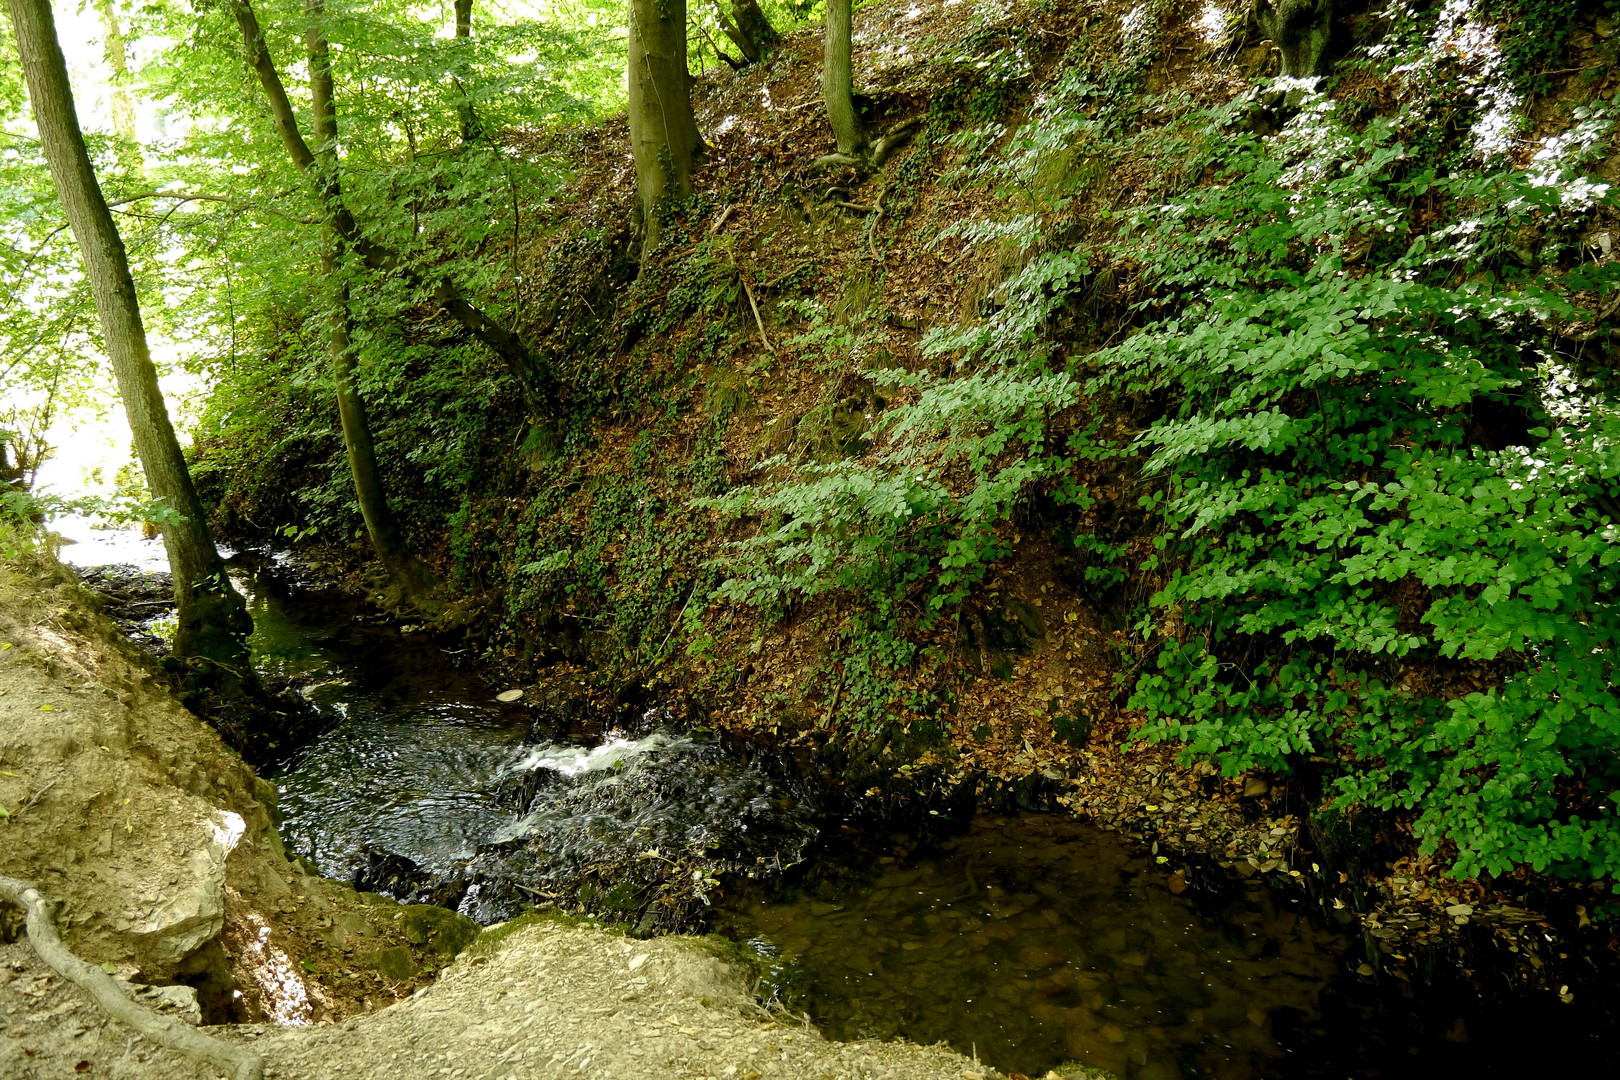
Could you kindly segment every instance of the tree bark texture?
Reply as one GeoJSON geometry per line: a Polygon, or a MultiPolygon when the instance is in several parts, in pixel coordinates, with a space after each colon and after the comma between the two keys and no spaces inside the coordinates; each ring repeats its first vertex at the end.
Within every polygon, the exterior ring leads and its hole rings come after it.
{"type": "Polygon", "coordinates": [[[182,518],[161,527],[176,592],[178,627],[174,649],[177,656],[204,658],[237,670],[233,673],[248,678],[246,636],[253,629],[244,602],[227,579],[167,412],[149,351],[126,252],[86,152],[49,0],[7,0],[36,120],[50,171],[85,265],[108,354],[148,487],[182,518]]]}
{"type": "MultiPolygon", "coordinates": [[[[263,1058],[249,1050],[217,1040],[174,1018],[161,1015],[126,996],[110,975],[71,952],[62,942],[55,925],[54,904],[30,882],[0,875],[0,898],[25,910],[27,935],[34,950],[57,973],[85,990],[105,1012],[151,1041],[228,1070],[236,1080],[264,1080],[263,1058]]],[[[22,0],[11,0],[14,9],[22,0]]],[[[49,0],[28,0],[44,4],[49,0]]]]}
{"type": "Polygon", "coordinates": [[[851,156],[859,156],[866,143],[860,119],[853,100],[852,41],[852,0],[827,0],[826,7],[824,55],[822,82],[827,113],[836,138],[838,153],[851,156]]]}
{"type": "Polygon", "coordinates": [[[691,168],[705,148],[692,110],[686,41],[686,0],[629,0],[628,81],[630,135],[638,182],[637,218],[643,237],[643,253],[652,251],[661,237],[661,217],[669,204],[689,196],[691,168]]]}
{"type": "MultiPolygon", "coordinates": [[[[334,388],[347,456],[359,506],[374,550],[393,582],[413,600],[430,591],[437,582],[406,544],[386,498],[364,403],[356,387],[348,285],[341,275],[341,241],[328,229],[327,243],[322,253],[322,271],[330,289],[329,344],[334,388]]],[[[317,167],[330,177],[331,191],[338,193],[338,130],[329,43],[323,31],[324,0],[304,0],[309,19],[306,34],[317,167]]]]}
{"type": "Polygon", "coordinates": [[[365,236],[354,217],[342,201],[335,171],[323,169],[299,130],[297,120],[249,0],[230,0],[232,10],[243,37],[247,62],[254,71],[268,99],[274,124],[293,165],[315,185],[331,229],[370,269],[398,273],[414,284],[430,284],[436,303],[502,360],[522,390],[527,408],[541,415],[553,411],[555,387],[549,365],[506,327],[466,300],[453,280],[443,276],[427,282],[395,252],[365,236]]]}
{"type": "Polygon", "coordinates": [[[1327,75],[1329,67],[1327,50],[1332,36],[1332,0],[1255,0],[1253,10],[1263,33],[1278,47],[1282,58],[1282,74],[1289,77],[1306,78],[1327,75]]]}
{"type": "Polygon", "coordinates": [[[749,63],[757,63],[780,39],[780,34],[759,7],[756,0],[714,0],[715,10],[722,30],[736,46],[749,63]]]}
{"type": "MultiPolygon", "coordinates": [[[[456,84],[462,95],[462,99],[457,108],[460,120],[462,139],[464,143],[478,142],[483,136],[483,131],[472,102],[459,76],[456,84]]],[[[459,46],[471,42],[473,0],[454,0],[455,38],[459,46]]]]}

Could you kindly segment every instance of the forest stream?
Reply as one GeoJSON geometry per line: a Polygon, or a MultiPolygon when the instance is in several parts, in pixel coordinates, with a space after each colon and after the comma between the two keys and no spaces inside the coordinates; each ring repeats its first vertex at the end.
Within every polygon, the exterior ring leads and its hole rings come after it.
{"type": "Polygon", "coordinates": [[[284,574],[237,571],[257,625],[253,644],[261,671],[297,676],[331,725],[277,774],[285,843],[329,877],[454,906],[486,923],[509,917],[562,880],[543,852],[576,869],[615,845],[708,836],[721,848],[752,823],[788,873],[760,873],[758,882],[709,883],[713,927],[754,959],[761,998],[807,1015],[830,1037],[943,1042],[1000,1070],[1035,1076],[1073,1060],[1125,1078],[1511,1075],[1567,1053],[1594,1062],[1615,1058],[1616,1033],[1586,1009],[1548,1008],[1545,997],[1486,1000],[1440,969],[1429,985],[1366,978],[1352,940],[1304,898],[1233,878],[1225,888],[1186,890],[1153,855],[1108,832],[1051,814],[977,815],[880,851],[858,822],[824,820],[798,802],[806,792],[732,756],[702,733],[676,731],[649,712],[635,731],[611,732],[508,701],[432,642],[362,614],[343,593],[288,586],[284,574]],[[606,795],[617,789],[643,789],[649,796],[628,813],[606,795]]]}

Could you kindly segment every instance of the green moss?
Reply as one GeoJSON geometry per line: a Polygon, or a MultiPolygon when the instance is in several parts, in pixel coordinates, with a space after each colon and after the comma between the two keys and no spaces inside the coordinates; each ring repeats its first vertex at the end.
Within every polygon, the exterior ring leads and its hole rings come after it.
{"type": "Polygon", "coordinates": [[[526,912],[507,921],[484,928],[464,951],[469,956],[490,955],[497,951],[501,943],[517,932],[527,927],[548,924],[560,925],[572,927],[589,926],[609,933],[623,935],[626,928],[617,924],[606,924],[588,915],[568,912],[557,909],[546,909],[526,912]]]}

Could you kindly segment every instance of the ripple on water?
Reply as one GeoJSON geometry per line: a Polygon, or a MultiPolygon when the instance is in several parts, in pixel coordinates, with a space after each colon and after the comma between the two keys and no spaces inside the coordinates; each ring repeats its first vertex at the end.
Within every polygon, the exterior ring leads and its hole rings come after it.
{"type": "Polygon", "coordinates": [[[469,710],[416,707],[397,710],[353,708],[345,721],[307,747],[279,780],[284,835],[294,848],[311,856],[326,876],[349,878],[372,850],[403,854],[431,872],[446,873],[512,820],[510,810],[496,797],[503,772],[524,755],[523,726],[469,723],[469,710]]]}

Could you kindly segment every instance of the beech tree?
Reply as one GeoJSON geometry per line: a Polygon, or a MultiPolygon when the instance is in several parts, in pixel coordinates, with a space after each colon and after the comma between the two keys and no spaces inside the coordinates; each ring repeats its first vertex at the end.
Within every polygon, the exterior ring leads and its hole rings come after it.
{"type": "Polygon", "coordinates": [[[49,0],[7,0],[34,115],[50,174],[79,249],[105,344],[145,478],[150,490],[174,512],[161,525],[179,612],[174,654],[214,662],[240,678],[250,676],[246,638],[253,627],[242,598],[231,585],[211,536],[158,385],[125,248],[92,166],[81,131],[49,0]]]}
{"type": "Polygon", "coordinates": [[[852,0],[827,0],[826,9],[824,56],[822,83],[827,114],[835,135],[838,154],[858,159],[867,144],[860,117],[853,100],[852,41],[852,0]]]}
{"type": "Polygon", "coordinates": [[[396,273],[423,289],[446,313],[499,356],[517,382],[532,413],[551,413],[555,391],[549,363],[528,348],[512,330],[468,300],[450,276],[424,277],[394,251],[368,237],[343,201],[337,170],[322,168],[299,128],[297,118],[249,0],[230,0],[231,9],[243,39],[247,60],[264,90],[276,130],[293,165],[316,187],[329,228],[369,269],[396,273]]]}
{"type": "MultiPolygon", "coordinates": [[[[430,571],[418,560],[405,541],[387,499],[381,477],[365,405],[355,385],[355,366],[348,281],[343,276],[343,242],[329,224],[320,262],[329,287],[329,348],[334,388],[347,457],[362,517],[375,552],[396,585],[414,602],[438,584],[430,571]]],[[[306,35],[309,59],[311,101],[317,160],[329,198],[338,198],[338,129],[329,44],[322,25],[325,14],[324,0],[304,0],[309,19],[306,35]]]]}
{"type": "MultiPolygon", "coordinates": [[[[475,109],[462,77],[457,75],[457,83],[463,97],[458,107],[463,142],[471,143],[481,138],[482,132],[475,109]]],[[[471,39],[473,0],[454,0],[454,35],[458,44],[465,44],[471,39]]]]}
{"type": "Polygon", "coordinates": [[[705,149],[692,108],[686,34],[687,12],[685,0],[630,0],[627,73],[630,137],[638,181],[637,222],[643,237],[643,252],[650,252],[661,239],[660,217],[668,203],[690,195],[690,171],[705,149]]]}

